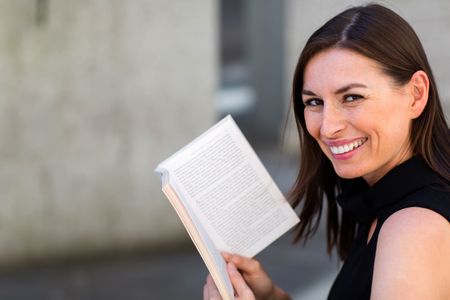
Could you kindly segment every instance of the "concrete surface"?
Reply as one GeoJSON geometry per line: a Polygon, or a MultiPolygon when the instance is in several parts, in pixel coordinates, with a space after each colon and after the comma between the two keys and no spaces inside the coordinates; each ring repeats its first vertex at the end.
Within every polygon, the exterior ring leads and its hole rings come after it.
{"type": "Polygon", "coordinates": [[[160,181],[153,171],[156,164],[210,126],[215,121],[214,98],[217,75],[217,22],[216,1],[114,0],[110,1],[98,0],[57,1],[49,0],[0,0],[0,266],[59,258],[70,258],[131,250],[173,242],[184,234],[160,190],[160,181]]]}

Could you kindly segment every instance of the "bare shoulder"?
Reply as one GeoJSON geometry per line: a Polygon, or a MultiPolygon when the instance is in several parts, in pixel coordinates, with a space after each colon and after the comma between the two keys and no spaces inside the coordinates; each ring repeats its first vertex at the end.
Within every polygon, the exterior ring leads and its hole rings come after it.
{"type": "Polygon", "coordinates": [[[401,209],[389,217],[383,224],[378,237],[372,285],[372,299],[450,299],[450,288],[448,284],[450,280],[450,224],[443,216],[429,209],[416,207],[401,209]]]}

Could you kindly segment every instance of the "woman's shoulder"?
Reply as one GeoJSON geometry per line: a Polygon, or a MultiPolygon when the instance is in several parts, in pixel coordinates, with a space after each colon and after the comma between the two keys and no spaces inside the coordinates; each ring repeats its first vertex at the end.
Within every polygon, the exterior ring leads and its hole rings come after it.
{"type": "MultiPolygon", "coordinates": [[[[447,233],[446,237],[450,239],[450,223],[446,217],[440,213],[432,209],[425,207],[414,206],[412,207],[407,207],[399,210],[389,216],[383,224],[380,231],[380,237],[386,235],[390,236],[391,234],[405,236],[409,234],[417,235],[420,237],[432,238],[441,234],[447,233]]],[[[400,236],[396,236],[398,239],[400,236]]]]}
{"type": "Polygon", "coordinates": [[[450,297],[450,288],[447,284],[450,280],[450,255],[450,224],[447,218],[434,210],[422,207],[408,207],[397,211],[388,217],[381,227],[377,244],[374,268],[373,287],[373,293],[374,299],[383,299],[387,295],[394,295],[406,299],[440,299],[450,297]]]}

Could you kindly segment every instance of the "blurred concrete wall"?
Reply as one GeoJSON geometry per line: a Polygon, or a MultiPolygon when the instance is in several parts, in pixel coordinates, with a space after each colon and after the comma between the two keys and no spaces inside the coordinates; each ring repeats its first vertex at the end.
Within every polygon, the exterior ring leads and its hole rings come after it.
{"type": "MultiPolygon", "coordinates": [[[[106,253],[167,245],[188,237],[174,212],[160,191],[160,183],[153,171],[156,164],[193,138],[215,121],[214,97],[217,86],[218,66],[218,1],[112,0],[0,0],[0,265],[53,258],[106,253]]],[[[383,2],[408,20],[417,31],[429,56],[448,113],[450,109],[450,2],[446,0],[392,0],[383,2]]],[[[338,0],[303,1],[284,0],[280,15],[284,16],[284,45],[277,48],[284,50],[284,99],[289,100],[293,71],[299,53],[309,35],[325,21],[348,6],[362,1],[338,0]]],[[[297,153],[295,131],[291,129],[287,145],[291,152],[297,153]]]]}
{"type": "MultiPolygon", "coordinates": [[[[377,2],[394,10],[409,22],[415,30],[421,40],[426,52],[436,79],[446,115],[450,117],[450,17],[450,0],[432,0],[428,1],[416,0],[385,0],[377,2]]],[[[369,1],[341,0],[330,0],[308,1],[286,0],[285,23],[285,53],[286,79],[285,83],[286,101],[291,100],[291,87],[293,74],[298,57],[308,37],[326,21],[338,13],[351,6],[365,4],[369,1]]],[[[297,133],[290,122],[290,130],[286,137],[285,146],[289,152],[297,153],[297,133]]]]}
{"type": "Polygon", "coordinates": [[[113,0],[1,0],[0,5],[0,265],[20,263],[44,259],[131,250],[168,244],[186,235],[175,214],[160,190],[160,181],[153,172],[155,165],[214,122],[213,96],[216,87],[217,65],[217,1],[113,0]]]}

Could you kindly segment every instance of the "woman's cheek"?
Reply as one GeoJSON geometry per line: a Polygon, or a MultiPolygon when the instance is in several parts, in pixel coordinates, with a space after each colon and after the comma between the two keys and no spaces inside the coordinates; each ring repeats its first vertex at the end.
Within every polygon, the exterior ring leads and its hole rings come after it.
{"type": "Polygon", "coordinates": [[[313,138],[318,139],[319,139],[320,126],[320,120],[317,115],[309,111],[305,110],[304,116],[305,118],[305,122],[307,129],[308,132],[313,138]]]}

